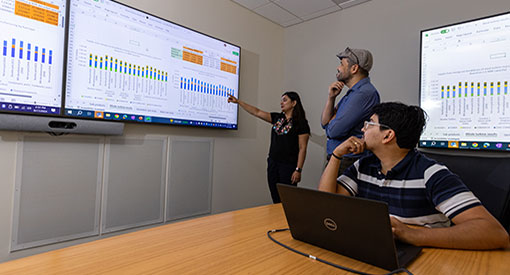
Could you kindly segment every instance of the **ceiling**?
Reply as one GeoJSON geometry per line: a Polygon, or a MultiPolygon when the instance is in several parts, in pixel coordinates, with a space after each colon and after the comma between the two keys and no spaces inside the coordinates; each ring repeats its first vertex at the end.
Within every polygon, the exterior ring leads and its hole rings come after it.
{"type": "Polygon", "coordinates": [[[371,0],[231,0],[283,27],[287,27],[329,14],[344,9],[366,2],[371,0]]]}

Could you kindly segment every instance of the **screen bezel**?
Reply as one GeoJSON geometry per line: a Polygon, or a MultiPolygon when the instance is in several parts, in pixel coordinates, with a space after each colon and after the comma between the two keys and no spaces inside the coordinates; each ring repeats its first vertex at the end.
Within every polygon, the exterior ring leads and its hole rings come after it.
{"type": "MultiPolygon", "coordinates": [[[[428,31],[440,29],[468,23],[492,18],[495,17],[510,14],[510,11],[509,11],[499,13],[476,18],[467,20],[444,25],[426,29],[420,31],[420,37],[419,74],[419,100],[420,108],[422,105],[422,75],[423,63],[422,65],[423,53],[422,51],[423,47],[423,33],[428,31]]],[[[468,152],[476,151],[505,152],[509,152],[510,141],[506,142],[501,141],[499,142],[490,142],[493,143],[507,143],[509,144],[506,148],[502,147],[502,149],[492,148],[484,148],[484,146],[480,146],[475,148],[471,146],[464,147],[460,145],[461,141],[457,141],[459,147],[453,147],[449,146],[449,141],[435,141],[436,145],[424,146],[422,142],[421,135],[418,144],[418,148],[431,149],[435,150],[437,149],[442,150],[440,149],[451,151],[470,151],[468,152]]],[[[485,141],[469,141],[469,143],[476,142],[481,144],[485,141]]]]}
{"type": "MultiPolygon", "coordinates": [[[[123,123],[127,123],[141,125],[179,126],[187,126],[192,127],[217,129],[228,130],[237,130],[239,123],[239,107],[236,108],[236,123],[232,128],[213,126],[214,123],[196,123],[192,124],[188,123],[180,123],[180,121],[185,119],[176,119],[177,123],[168,123],[150,122],[131,120],[109,119],[99,119],[92,117],[73,116],[67,115],[65,111],[66,95],[68,54],[69,28],[70,20],[69,20],[71,4],[71,0],[67,0],[66,13],[66,19],[67,17],[65,28],[64,61],[64,65],[62,89],[62,99],[60,116],[66,118],[81,119],[99,121],[107,121],[123,123]]],[[[238,45],[232,43],[215,37],[193,29],[147,12],[123,3],[113,0],[104,0],[115,3],[152,17],[159,19],[186,29],[201,35],[203,35],[223,43],[239,48],[239,68],[238,66],[239,75],[237,79],[238,97],[240,93],[240,86],[241,56],[242,48],[238,45]]]]}

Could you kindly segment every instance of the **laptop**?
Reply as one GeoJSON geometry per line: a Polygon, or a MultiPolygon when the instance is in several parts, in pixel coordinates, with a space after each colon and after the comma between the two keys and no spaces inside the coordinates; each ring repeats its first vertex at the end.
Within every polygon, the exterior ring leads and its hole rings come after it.
{"type": "Polygon", "coordinates": [[[391,271],[405,266],[418,256],[422,248],[394,240],[388,210],[388,205],[384,202],[355,197],[347,196],[287,185],[279,184],[277,186],[291,234],[293,238],[355,259],[391,271]]]}

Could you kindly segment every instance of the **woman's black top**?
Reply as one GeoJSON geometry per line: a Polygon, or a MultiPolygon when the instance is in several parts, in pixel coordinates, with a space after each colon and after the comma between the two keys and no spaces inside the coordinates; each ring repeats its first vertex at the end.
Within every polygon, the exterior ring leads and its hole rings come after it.
{"type": "Polygon", "coordinates": [[[271,132],[271,143],[269,153],[270,158],[276,161],[290,164],[297,165],[299,149],[299,140],[298,136],[304,134],[310,134],[310,128],[306,120],[300,123],[292,121],[294,120],[287,121],[284,113],[271,112],[271,122],[273,125],[271,132]]]}

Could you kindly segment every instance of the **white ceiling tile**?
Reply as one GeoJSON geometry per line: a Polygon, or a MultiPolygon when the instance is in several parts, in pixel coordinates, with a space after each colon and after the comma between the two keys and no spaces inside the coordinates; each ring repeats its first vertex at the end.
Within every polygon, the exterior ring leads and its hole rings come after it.
{"type": "Polygon", "coordinates": [[[270,2],[269,0],[231,0],[251,10],[262,6],[270,2]]]}
{"type": "Polygon", "coordinates": [[[304,22],[304,21],[298,18],[285,22],[279,24],[284,27],[288,27],[293,25],[298,24],[302,22],[304,22]]]}
{"type": "Polygon", "coordinates": [[[253,11],[270,20],[278,24],[296,19],[300,19],[287,11],[281,8],[273,3],[270,3],[255,9],[253,11]]]}
{"type": "Polygon", "coordinates": [[[343,8],[339,8],[341,7],[335,5],[335,6],[318,11],[314,13],[309,14],[305,16],[302,16],[301,19],[306,20],[304,21],[308,20],[322,16],[334,12],[341,10],[343,8]]]}
{"type": "Polygon", "coordinates": [[[274,0],[273,2],[284,9],[297,16],[301,18],[308,15],[328,8],[338,6],[330,0],[274,0]]]}
{"type": "Polygon", "coordinates": [[[293,25],[344,9],[366,2],[371,0],[231,0],[234,2],[245,7],[258,14],[284,27],[293,25]]]}
{"type": "Polygon", "coordinates": [[[347,8],[360,4],[366,2],[371,1],[369,0],[353,0],[349,1],[339,4],[340,7],[344,9],[347,8]]]}

